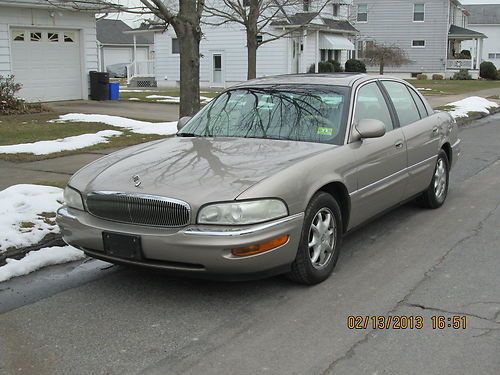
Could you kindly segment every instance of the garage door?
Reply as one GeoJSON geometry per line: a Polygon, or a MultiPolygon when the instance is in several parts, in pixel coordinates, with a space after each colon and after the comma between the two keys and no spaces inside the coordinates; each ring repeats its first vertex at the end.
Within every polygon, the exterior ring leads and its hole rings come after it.
{"type": "Polygon", "coordinates": [[[106,47],[103,52],[104,58],[104,63],[105,67],[116,64],[130,64],[133,59],[133,55],[132,48],[122,48],[106,47]]]}
{"type": "Polygon", "coordinates": [[[12,45],[12,70],[17,82],[23,85],[20,96],[29,101],[48,101],[78,99],[82,98],[82,72],[80,55],[79,36],[78,31],[25,29],[17,28],[11,30],[12,45]]]}

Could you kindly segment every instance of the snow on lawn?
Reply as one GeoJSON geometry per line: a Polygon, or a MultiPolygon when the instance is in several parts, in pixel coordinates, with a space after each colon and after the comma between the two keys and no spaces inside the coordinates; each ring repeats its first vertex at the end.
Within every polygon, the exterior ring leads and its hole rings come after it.
{"type": "Polygon", "coordinates": [[[63,190],[56,187],[26,184],[14,185],[4,190],[0,191],[0,253],[4,252],[7,248],[13,247],[18,248],[30,246],[39,243],[48,233],[59,233],[59,228],[54,221],[56,210],[60,207],[63,200],[63,190]]]}
{"type": "Polygon", "coordinates": [[[125,128],[135,133],[144,134],[148,134],[171,135],[177,133],[177,121],[157,123],[148,122],[135,120],[117,116],[93,114],[89,114],[69,113],[71,114],[62,115],[56,120],[50,120],[53,122],[64,122],[68,121],[77,122],[95,122],[104,123],[116,127],[125,128]]]}
{"type": "Polygon", "coordinates": [[[455,118],[469,117],[469,112],[480,112],[489,114],[490,113],[489,109],[498,107],[498,104],[494,102],[481,97],[473,96],[459,101],[453,102],[446,105],[446,107],[453,108],[448,112],[455,118]]]}
{"type": "MultiPolygon", "coordinates": [[[[146,96],[146,99],[157,99],[156,102],[175,103],[180,103],[180,97],[175,96],[159,95],[150,95],[146,96]]],[[[202,104],[206,104],[212,100],[213,99],[208,97],[202,96],[200,96],[200,100],[202,104]]]]}
{"type": "Polygon", "coordinates": [[[64,151],[80,149],[101,143],[109,143],[108,137],[120,136],[123,132],[111,130],[104,130],[93,134],[85,134],[58,139],[55,140],[39,141],[31,143],[16,144],[12,145],[0,146],[0,153],[8,154],[23,153],[29,153],[37,155],[42,155],[64,151]]]}
{"type": "Polygon", "coordinates": [[[6,265],[0,267],[0,282],[2,282],[18,276],[26,275],[39,269],[50,265],[54,265],[83,259],[85,256],[82,251],[70,246],[65,246],[59,247],[55,246],[53,247],[48,247],[35,251],[29,252],[26,256],[19,260],[13,259],[6,259],[6,265]]]}

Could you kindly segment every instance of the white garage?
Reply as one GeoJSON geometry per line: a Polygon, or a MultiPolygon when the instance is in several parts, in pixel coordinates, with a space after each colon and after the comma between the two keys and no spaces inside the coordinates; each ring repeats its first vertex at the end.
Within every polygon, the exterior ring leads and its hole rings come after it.
{"type": "Polygon", "coordinates": [[[24,85],[19,95],[29,101],[48,101],[82,99],[88,99],[88,71],[98,70],[98,52],[96,36],[96,24],[95,13],[103,10],[102,6],[89,5],[77,10],[69,5],[68,1],[58,0],[47,1],[43,0],[0,0],[0,76],[15,75],[15,81],[24,85]]]}
{"type": "Polygon", "coordinates": [[[80,52],[79,31],[72,30],[11,28],[12,50],[12,71],[17,81],[23,84],[20,96],[29,101],[50,101],[78,99],[82,99],[82,70],[80,52]]]}

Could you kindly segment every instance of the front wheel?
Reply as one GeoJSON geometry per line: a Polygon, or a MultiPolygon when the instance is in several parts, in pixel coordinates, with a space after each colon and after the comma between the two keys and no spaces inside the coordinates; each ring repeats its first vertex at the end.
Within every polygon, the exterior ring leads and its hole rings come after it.
{"type": "Polygon", "coordinates": [[[437,160],[432,180],[426,191],[422,195],[419,199],[419,202],[425,207],[433,209],[441,207],[445,201],[447,196],[449,184],[449,162],[446,153],[442,150],[440,150],[437,160]]]}
{"type": "Polygon", "coordinates": [[[327,279],[332,272],[338,259],[342,236],[343,228],[342,220],[339,206],[335,199],[329,194],[321,191],[312,198],[305,212],[305,217],[296,258],[292,264],[292,269],[287,276],[294,281],[308,285],[313,285],[321,282],[327,279]]]}

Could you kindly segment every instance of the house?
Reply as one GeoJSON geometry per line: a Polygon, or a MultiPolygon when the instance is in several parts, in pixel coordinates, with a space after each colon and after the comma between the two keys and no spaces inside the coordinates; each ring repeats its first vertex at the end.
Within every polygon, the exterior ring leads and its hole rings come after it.
{"type": "MultiPolygon", "coordinates": [[[[481,55],[483,60],[493,62],[500,69],[500,4],[483,4],[481,5],[467,5],[465,7],[469,13],[469,28],[481,33],[488,37],[484,41],[482,48],[481,55]]],[[[464,48],[469,49],[474,48],[471,42],[464,43],[464,48]]]]}
{"type": "Polygon", "coordinates": [[[99,49],[99,67],[101,71],[106,71],[107,66],[118,64],[130,64],[134,61],[147,61],[153,59],[153,36],[149,34],[139,34],[139,35],[127,33],[133,29],[123,21],[116,19],[108,19],[104,18],[97,20],[97,38],[99,49]]]}
{"type": "MultiPolygon", "coordinates": [[[[276,15],[267,26],[265,35],[259,36],[264,40],[272,35],[284,35],[280,38],[263,44],[257,49],[257,77],[291,73],[304,73],[320,61],[335,59],[342,64],[354,53],[354,41],[357,30],[349,23],[348,16],[350,8],[345,0],[333,0],[327,7],[318,10],[319,0],[304,0],[299,9],[286,9],[286,18],[284,12],[276,15]]],[[[203,36],[200,45],[200,86],[222,88],[247,79],[247,54],[245,29],[238,23],[228,23],[218,26],[209,26],[205,22],[202,26],[203,36]]],[[[179,64],[179,42],[172,28],[164,29],[154,29],[155,58],[154,63],[154,73],[158,86],[169,87],[178,86],[180,77],[179,64]]]]}
{"type": "Polygon", "coordinates": [[[77,10],[68,2],[63,1],[25,0],[0,0],[0,75],[15,75],[15,80],[23,85],[20,95],[28,101],[50,101],[88,98],[88,72],[98,68],[95,13],[106,10],[101,6],[81,2],[77,10]]]}
{"type": "MultiPolygon", "coordinates": [[[[420,73],[431,74],[438,73],[449,77],[461,69],[468,69],[473,76],[477,77],[481,56],[479,52],[486,35],[468,28],[468,12],[458,0],[355,0],[356,12],[354,25],[360,32],[360,37],[357,44],[357,54],[358,58],[364,58],[364,52],[370,44],[376,42],[380,44],[395,45],[405,50],[411,62],[401,67],[387,67],[384,71],[404,77],[415,76],[420,73]],[[473,46],[471,55],[461,53],[464,48],[464,41],[469,41],[473,46]]],[[[368,71],[376,71],[378,67],[370,66],[368,71]]]]}

